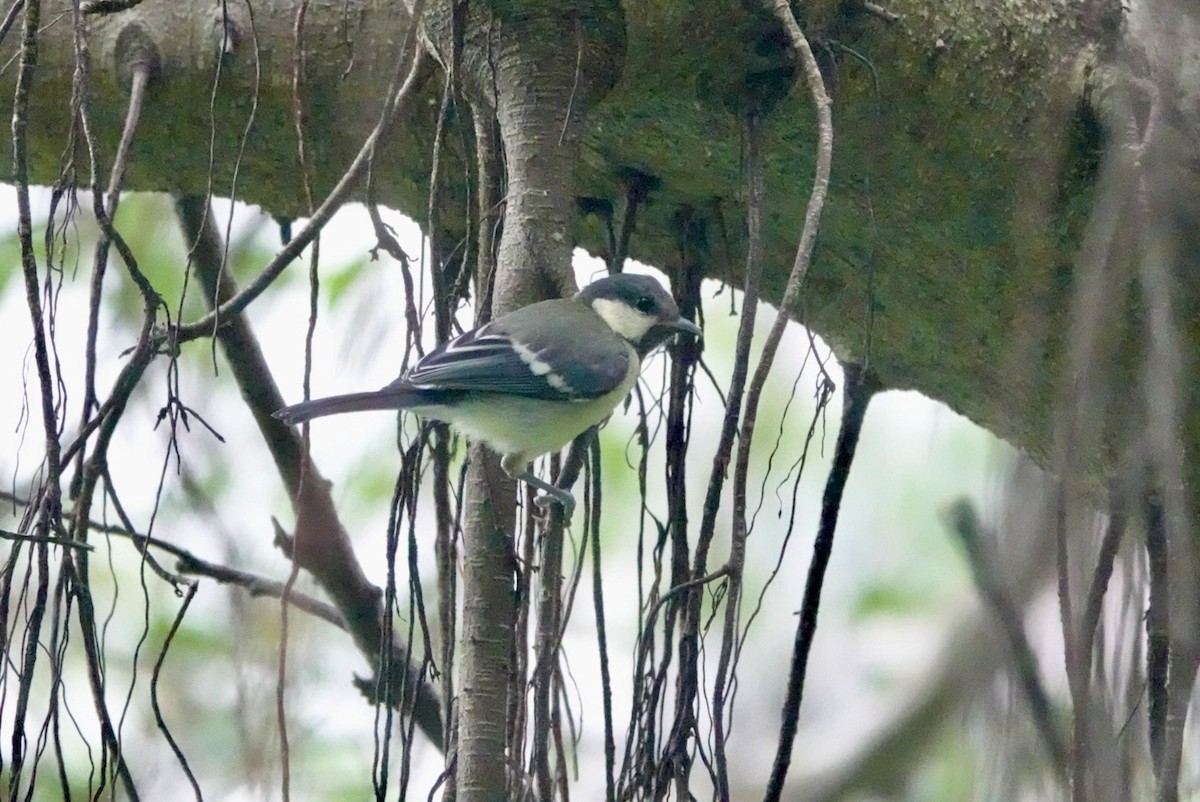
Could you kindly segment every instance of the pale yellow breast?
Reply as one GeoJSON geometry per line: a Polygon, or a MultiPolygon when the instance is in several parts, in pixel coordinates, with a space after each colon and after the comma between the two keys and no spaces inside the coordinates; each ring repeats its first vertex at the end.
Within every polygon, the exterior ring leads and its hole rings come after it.
{"type": "MultiPolygon", "coordinates": [[[[603,396],[583,401],[549,402],[515,396],[491,396],[463,402],[439,416],[470,439],[487,443],[492,449],[504,455],[521,455],[523,461],[529,461],[543,454],[559,451],[578,435],[607,417],[631,390],[639,375],[640,360],[630,346],[629,368],[621,384],[603,396]]],[[[423,410],[415,409],[416,414],[422,414],[423,410]]]]}

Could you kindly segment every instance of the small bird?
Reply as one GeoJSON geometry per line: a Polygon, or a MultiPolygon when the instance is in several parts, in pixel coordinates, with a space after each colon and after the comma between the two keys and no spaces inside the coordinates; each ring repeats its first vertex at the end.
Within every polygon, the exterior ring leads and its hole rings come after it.
{"type": "Polygon", "coordinates": [[[642,359],[677,332],[701,337],[700,327],[680,316],[677,304],[654,277],[632,274],[618,274],[595,281],[569,299],[548,300],[528,305],[454,338],[423,357],[405,375],[381,389],[307,401],[278,410],[274,415],[290,425],[321,416],[364,410],[405,409],[425,418],[446,422],[471,439],[484,442],[502,456],[501,465],[509,475],[539,489],[561,503],[568,520],[575,506],[573,495],[533,475],[529,463],[542,454],[559,451],[575,437],[608,416],[631,390],[639,375],[642,359]]]}

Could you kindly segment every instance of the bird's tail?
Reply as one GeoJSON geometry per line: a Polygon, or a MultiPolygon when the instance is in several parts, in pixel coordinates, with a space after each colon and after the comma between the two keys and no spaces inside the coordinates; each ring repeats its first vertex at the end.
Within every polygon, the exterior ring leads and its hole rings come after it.
{"type": "Polygon", "coordinates": [[[279,409],[272,415],[290,425],[301,423],[317,417],[351,412],[371,410],[402,409],[413,405],[418,402],[417,393],[413,388],[386,388],[381,390],[348,394],[306,401],[279,409]]]}

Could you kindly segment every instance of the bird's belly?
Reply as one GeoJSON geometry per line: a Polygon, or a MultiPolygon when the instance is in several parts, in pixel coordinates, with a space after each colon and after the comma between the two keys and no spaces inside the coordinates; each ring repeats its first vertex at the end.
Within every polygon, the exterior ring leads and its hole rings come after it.
{"type": "Polygon", "coordinates": [[[546,453],[559,451],[579,434],[604,419],[620,399],[612,400],[607,396],[592,400],[551,404],[527,398],[491,396],[468,400],[456,405],[451,423],[458,431],[474,441],[483,441],[500,454],[524,454],[527,460],[546,453]]]}
{"type": "MultiPolygon", "coordinates": [[[[594,399],[552,402],[511,395],[485,394],[463,399],[449,409],[442,409],[432,416],[447,421],[460,433],[475,441],[484,442],[501,455],[520,456],[525,462],[547,453],[559,451],[585,430],[603,420],[628,393],[638,378],[639,359],[633,358],[624,381],[610,392],[594,399]]],[[[420,407],[414,407],[412,411],[422,415],[420,407]]]]}

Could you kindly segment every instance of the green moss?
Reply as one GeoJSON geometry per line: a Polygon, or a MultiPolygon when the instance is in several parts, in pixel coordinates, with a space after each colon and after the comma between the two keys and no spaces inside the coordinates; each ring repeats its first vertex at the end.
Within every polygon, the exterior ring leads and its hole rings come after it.
{"type": "MultiPolygon", "coordinates": [[[[838,3],[806,4],[806,32],[819,57],[834,104],[834,168],[817,247],[798,315],[833,343],[842,357],[866,359],[889,386],[917,388],[1028,447],[1040,448],[1053,373],[1046,365],[1006,387],[995,366],[1011,354],[1032,288],[1061,281],[1085,216],[1096,145],[1065,136],[1071,121],[1059,112],[1077,39],[1067,4],[1011,2],[984,10],[970,3],[923,4],[889,3],[903,19],[896,27],[849,12],[838,3]],[[1058,189],[1047,198],[1031,198],[1028,186],[1049,178],[1058,189]],[[1035,231],[1018,228],[1031,202],[1043,224],[1035,231]]],[[[662,180],[643,214],[632,247],[635,258],[664,266],[678,263],[680,249],[672,215],[685,204],[713,223],[720,209],[735,272],[743,249],[744,212],[740,203],[740,123],[728,91],[763,64],[757,45],[771,37],[754,28],[762,20],[735,10],[684,3],[650,3],[631,18],[627,69],[623,80],[592,114],[586,146],[593,153],[582,181],[589,195],[619,199],[622,191],[613,175],[617,166],[635,167],[662,180]],[[714,84],[711,77],[724,68],[724,83],[714,84]]],[[[781,297],[802,224],[814,170],[815,116],[808,95],[801,86],[773,108],[767,132],[767,268],[764,296],[781,297]]],[[[731,261],[711,238],[704,270],[723,273],[731,261]]],[[[580,229],[587,247],[600,248],[592,229],[580,229]]]]}
{"type": "MultiPolygon", "coordinates": [[[[832,342],[841,356],[867,360],[888,385],[920,389],[1028,448],[1042,449],[1060,337],[1045,323],[1062,310],[1101,143],[1077,117],[1075,61],[1102,43],[1071,0],[1007,0],[995,3],[890,0],[887,7],[901,17],[894,26],[837,0],[804,3],[802,25],[814,49],[834,101],[834,173],[814,259],[796,315],[832,342]],[[1012,370],[1014,342],[1038,358],[1012,370]],[[1044,337],[1030,339],[1031,320],[1041,319],[1044,337]]],[[[674,271],[685,253],[705,272],[739,282],[744,239],[740,114],[751,108],[767,110],[767,299],[781,298],[811,187],[816,139],[812,103],[802,85],[785,92],[794,68],[772,19],[739,0],[652,0],[625,4],[624,73],[586,119],[577,194],[622,207],[630,172],[645,174],[658,184],[640,211],[631,256],[674,271]],[[680,244],[700,230],[705,241],[680,244]]],[[[308,209],[297,163],[289,71],[284,47],[267,48],[254,125],[238,158],[255,88],[252,60],[238,57],[226,67],[213,109],[209,109],[212,75],[179,76],[155,85],[133,153],[128,184],[141,189],[229,194],[235,177],[242,197],[284,217],[308,209]]],[[[347,32],[338,29],[312,45],[308,94],[314,196],[321,198],[347,167],[378,114],[396,43],[371,9],[356,21],[353,59],[341,48],[347,32]]],[[[380,154],[372,179],[378,200],[424,220],[440,80],[429,80],[380,154]]],[[[35,179],[48,184],[57,177],[70,124],[66,102],[39,103],[32,123],[35,179]]],[[[93,126],[103,146],[115,141],[126,105],[114,81],[97,72],[92,99],[93,126]]],[[[444,192],[451,212],[465,208],[464,134],[454,119],[447,132],[444,192]]],[[[576,226],[579,244],[596,253],[607,249],[605,226],[593,215],[576,226]]],[[[39,79],[40,97],[68,98],[70,72],[47,67],[39,79]]],[[[446,219],[446,234],[463,231],[462,219],[446,219]]]]}

